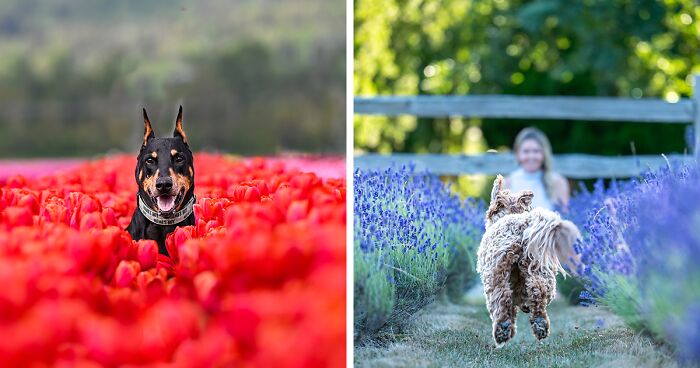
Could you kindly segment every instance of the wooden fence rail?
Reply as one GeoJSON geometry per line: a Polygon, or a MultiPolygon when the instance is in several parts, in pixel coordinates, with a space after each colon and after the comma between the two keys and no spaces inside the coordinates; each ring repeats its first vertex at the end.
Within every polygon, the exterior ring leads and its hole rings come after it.
{"type": "MultiPolygon", "coordinates": [[[[667,158],[673,161],[685,161],[696,160],[700,151],[700,75],[694,75],[693,97],[673,103],[658,99],[637,99],[604,97],[481,95],[475,96],[404,96],[356,97],[354,101],[355,114],[392,116],[409,115],[420,117],[449,117],[453,116],[512,119],[551,119],[620,122],[637,122],[683,124],[693,123],[696,158],[685,155],[673,155],[667,158]]],[[[400,154],[383,155],[377,154],[363,154],[355,157],[355,167],[363,169],[379,169],[394,165],[413,163],[419,168],[425,168],[437,173],[451,175],[480,173],[487,174],[507,173],[517,168],[513,154],[487,154],[480,155],[400,154]]],[[[577,154],[555,155],[556,170],[569,178],[628,177],[639,175],[642,171],[666,164],[666,159],[661,156],[600,156],[577,154]]]]}
{"type": "MultiPolygon", "coordinates": [[[[359,155],[355,157],[355,167],[363,169],[382,169],[392,165],[400,166],[413,164],[419,170],[428,170],[445,175],[478,174],[494,175],[512,172],[518,167],[514,155],[510,153],[497,154],[491,153],[480,155],[405,154],[398,153],[390,155],[370,154],[359,155]]],[[[670,155],[665,158],[661,155],[621,156],[599,156],[583,154],[555,154],[556,170],[564,176],[574,179],[580,179],[604,177],[613,177],[620,178],[636,176],[643,170],[655,168],[660,166],[677,162],[690,160],[690,157],[682,155],[670,155]]]]}

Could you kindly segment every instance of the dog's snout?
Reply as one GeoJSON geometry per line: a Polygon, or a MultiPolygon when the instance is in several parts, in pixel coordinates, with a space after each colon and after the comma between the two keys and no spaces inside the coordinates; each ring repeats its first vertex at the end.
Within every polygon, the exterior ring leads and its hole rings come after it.
{"type": "Polygon", "coordinates": [[[171,192],[173,186],[173,182],[171,178],[169,177],[161,177],[157,179],[156,184],[156,189],[161,193],[171,192]]]}

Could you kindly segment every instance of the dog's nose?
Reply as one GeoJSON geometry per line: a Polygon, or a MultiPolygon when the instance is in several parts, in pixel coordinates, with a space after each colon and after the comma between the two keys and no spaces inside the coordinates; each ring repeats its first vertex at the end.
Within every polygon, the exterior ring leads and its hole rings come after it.
{"type": "Polygon", "coordinates": [[[156,180],[156,188],[160,193],[164,193],[168,192],[172,189],[173,183],[171,178],[169,177],[161,177],[156,180]]]}

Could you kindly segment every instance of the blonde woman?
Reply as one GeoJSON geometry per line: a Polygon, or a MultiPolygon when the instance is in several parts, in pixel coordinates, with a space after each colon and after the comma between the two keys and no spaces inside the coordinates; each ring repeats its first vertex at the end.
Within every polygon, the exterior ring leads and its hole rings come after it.
{"type": "Polygon", "coordinates": [[[553,159],[550,142],[544,133],[533,127],[528,127],[519,132],[514,142],[514,151],[519,168],[510,174],[504,181],[504,187],[514,191],[525,190],[531,190],[534,194],[532,206],[554,210],[557,206],[566,211],[569,202],[570,191],[568,182],[564,177],[553,170],[553,159]]]}

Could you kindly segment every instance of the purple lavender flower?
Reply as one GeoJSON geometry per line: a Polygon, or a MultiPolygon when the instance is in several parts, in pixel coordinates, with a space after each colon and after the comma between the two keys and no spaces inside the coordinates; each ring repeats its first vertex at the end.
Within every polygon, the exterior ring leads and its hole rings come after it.
{"type": "Polygon", "coordinates": [[[588,291],[581,293],[581,302],[587,304],[593,300],[605,304],[625,318],[634,327],[649,330],[653,335],[677,345],[685,360],[700,361],[700,339],[700,308],[697,303],[700,298],[700,291],[697,287],[700,281],[700,167],[697,163],[686,165],[672,163],[667,167],[646,173],[639,178],[624,182],[613,182],[607,190],[599,180],[591,191],[583,191],[572,199],[570,206],[571,219],[583,230],[584,239],[577,247],[583,263],[578,270],[588,291]]]}
{"type": "Polygon", "coordinates": [[[579,299],[579,304],[582,306],[587,307],[591,305],[595,304],[593,297],[588,291],[584,290],[580,292],[579,299]]]}
{"type": "Polygon", "coordinates": [[[354,176],[355,199],[354,203],[355,273],[356,292],[355,309],[364,320],[355,323],[356,333],[359,328],[361,334],[371,334],[384,325],[413,312],[430,302],[454,274],[459,274],[462,280],[469,281],[477,277],[469,272],[475,268],[468,263],[475,258],[476,247],[482,234],[484,206],[480,201],[471,200],[463,201],[451,192],[449,186],[442,182],[438,176],[427,172],[416,172],[412,166],[375,171],[355,171],[354,176]],[[467,263],[454,263],[458,257],[467,257],[467,263]],[[394,307],[402,313],[394,313],[394,307]]]}
{"type": "Polygon", "coordinates": [[[603,328],[605,325],[605,321],[603,319],[599,318],[597,319],[596,320],[596,327],[599,328],[603,328]]]}

